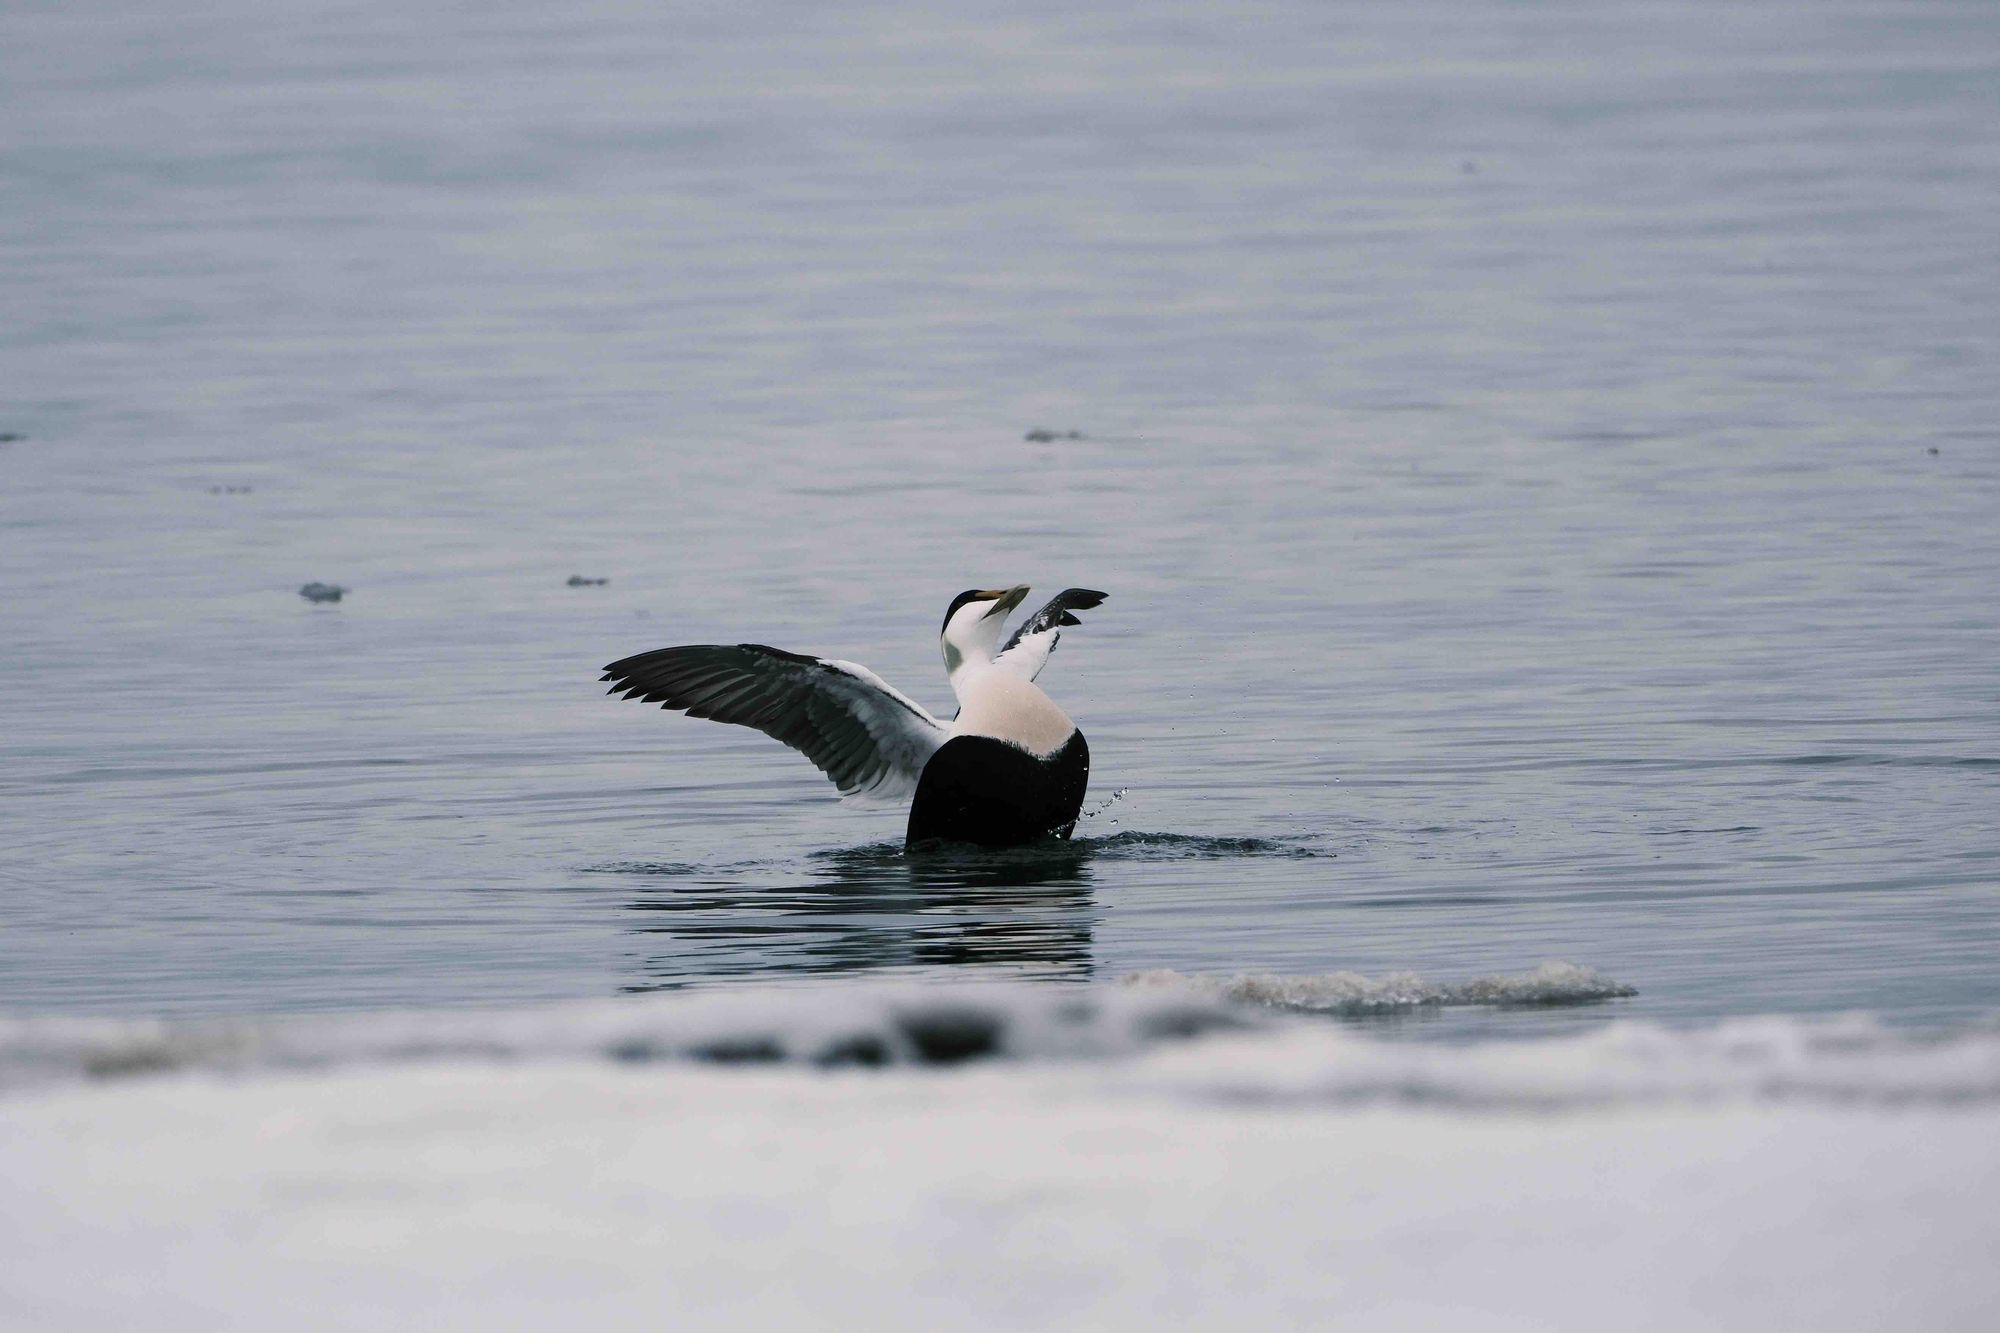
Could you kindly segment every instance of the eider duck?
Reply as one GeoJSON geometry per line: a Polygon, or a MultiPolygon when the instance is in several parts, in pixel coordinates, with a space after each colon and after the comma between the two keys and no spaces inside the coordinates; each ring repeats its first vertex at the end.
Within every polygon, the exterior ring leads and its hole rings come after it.
{"type": "Polygon", "coordinates": [[[942,721],[861,665],[754,644],[673,646],[623,658],[603,669],[611,692],[703,718],[755,728],[801,752],[834,782],[846,801],[911,798],[906,848],[952,842],[1000,848],[1071,835],[1086,791],[1089,749],[1077,726],[1034,682],[1058,643],[1061,628],[1080,624],[1074,612],[1099,606],[1105,592],[1068,588],[1024,621],[1002,645],[1005,618],[1030,592],[1023,586],[963,592],[950,603],[939,636],[945,667],[960,708],[952,721],[942,721]]]}

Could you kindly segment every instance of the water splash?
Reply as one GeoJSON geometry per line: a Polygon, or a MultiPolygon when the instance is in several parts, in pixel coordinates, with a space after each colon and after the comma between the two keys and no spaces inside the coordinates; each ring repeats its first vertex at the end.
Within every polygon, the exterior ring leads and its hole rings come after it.
{"type": "MultiPolygon", "coordinates": [[[[1122,801],[1129,793],[1130,788],[1119,788],[1111,793],[1105,801],[1095,808],[1081,812],[1081,819],[1093,819],[1107,812],[1122,801]]],[[[1115,825],[1117,820],[1111,821],[1115,825]]]]}

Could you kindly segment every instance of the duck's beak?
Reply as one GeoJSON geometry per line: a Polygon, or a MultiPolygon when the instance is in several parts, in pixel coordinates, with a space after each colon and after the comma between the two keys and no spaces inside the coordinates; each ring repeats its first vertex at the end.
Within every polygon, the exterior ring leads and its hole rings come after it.
{"type": "Polygon", "coordinates": [[[986,617],[1003,616],[1021,604],[1030,591],[1029,585],[1017,585],[998,595],[991,608],[986,612],[986,617]]]}

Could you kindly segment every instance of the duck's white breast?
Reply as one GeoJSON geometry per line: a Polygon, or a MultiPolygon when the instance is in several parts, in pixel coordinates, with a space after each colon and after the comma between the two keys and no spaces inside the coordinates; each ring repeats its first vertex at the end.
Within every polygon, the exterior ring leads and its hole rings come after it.
{"type": "Polygon", "coordinates": [[[987,669],[966,680],[959,692],[960,712],[951,729],[953,735],[984,736],[1013,743],[1040,757],[1055,753],[1076,730],[1073,722],[1038,686],[1008,671],[987,669]]]}

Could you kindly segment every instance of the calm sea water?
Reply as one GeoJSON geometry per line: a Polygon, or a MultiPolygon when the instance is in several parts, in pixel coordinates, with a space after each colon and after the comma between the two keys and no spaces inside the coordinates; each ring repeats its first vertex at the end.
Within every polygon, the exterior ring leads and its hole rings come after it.
{"type": "Polygon", "coordinates": [[[2000,1012],[2000,9],[1904,3],[820,7],[268,5],[9,4],[0,20],[0,433],[0,597],[0,1012],[170,1015],[527,1002],[759,980],[1413,970],[1446,981],[1566,958],[1638,987],[1638,997],[1556,1015],[1455,1011],[1454,1030],[1861,1009],[1912,1025],[2000,1012]],[[861,660],[934,709],[950,704],[933,635],[957,590],[1014,581],[1109,590],[1042,679],[1091,738],[1094,816],[1069,856],[933,867],[900,856],[901,813],[843,810],[807,764],[763,738],[600,697],[599,664],[666,643],[752,640],[861,660]],[[300,599],[311,579],[352,589],[338,606],[300,599]]]}

